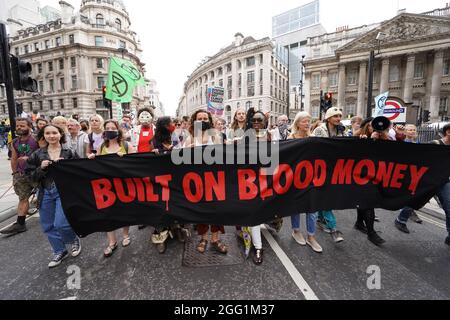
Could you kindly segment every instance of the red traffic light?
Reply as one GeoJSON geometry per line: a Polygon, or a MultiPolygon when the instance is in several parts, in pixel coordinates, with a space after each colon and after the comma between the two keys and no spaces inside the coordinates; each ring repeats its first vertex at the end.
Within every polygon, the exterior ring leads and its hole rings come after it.
{"type": "Polygon", "coordinates": [[[325,100],[330,101],[331,101],[333,96],[332,93],[326,93],[325,98],[325,100]]]}

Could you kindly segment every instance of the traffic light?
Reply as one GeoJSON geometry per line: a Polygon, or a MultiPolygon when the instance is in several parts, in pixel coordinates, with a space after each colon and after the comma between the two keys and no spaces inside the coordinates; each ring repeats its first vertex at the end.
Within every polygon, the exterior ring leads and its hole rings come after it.
{"type": "Polygon", "coordinates": [[[423,113],[423,122],[426,123],[430,122],[430,111],[426,110],[424,110],[423,113]]]}
{"type": "Polygon", "coordinates": [[[105,108],[110,110],[112,109],[112,105],[111,100],[107,99],[106,96],[107,89],[106,86],[103,86],[102,89],[103,100],[103,104],[105,108]]]}
{"type": "Polygon", "coordinates": [[[31,78],[32,67],[30,63],[20,59],[14,56],[11,56],[11,69],[13,81],[13,86],[15,90],[21,90],[29,92],[37,92],[37,81],[31,78]]]}
{"type": "Polygon", "coordinates": [[[333,98],[333,97],[332,93],[326,93],[324,99],[325,106],[325,110],[327,110],[331,108],[332,108],[333,104],[332,100],[333,98]]]}

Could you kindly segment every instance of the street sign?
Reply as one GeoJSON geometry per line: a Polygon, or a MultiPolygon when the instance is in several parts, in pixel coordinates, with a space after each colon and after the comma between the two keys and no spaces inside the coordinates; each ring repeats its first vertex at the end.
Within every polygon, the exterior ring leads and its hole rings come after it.
{"type": "Polygon", "coordinates": [[[208,88],[208,111],[212,113],[213,115],[222,116],[224,112],[224,107],[223,103],[224,99],[224,88],[220,87],[216,87],[212,88],[208,88]]]}
{"type": "Polygon", "coordinates": [[[404,106],[401,102],[396,99],[389,97],[386,103],[384,112],[384,116],[388,118],[392,123],[406,123],[407,107],[404,106]]]}

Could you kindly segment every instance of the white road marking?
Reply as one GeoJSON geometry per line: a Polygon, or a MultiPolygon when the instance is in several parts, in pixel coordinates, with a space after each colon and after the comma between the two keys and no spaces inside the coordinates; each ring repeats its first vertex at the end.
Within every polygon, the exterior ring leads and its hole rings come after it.
{"type": "Polygon", "coordinates": [[[418,214],[418,215],[422,220],[432,224],[446,230],[446,225],[442,223],[438,222],[433,219],[426,217],[420,214],[418,214]]]}
{"type": "Polygon", "coordinates": [[[306,300],[319,300],[319,299],[310,287],[303,277],[289,258],[276,241],[270,233],[265,226],[261,226],[261,231],[264,236],[273,250],[288,272],[293,280],[304,296],[306,300]]]}
{"type": "Polygon", "coordinates": [[[67,297],[69,298],[60,299],[60,301],[72,301],[77,300],[77,297],[67,297]]]}

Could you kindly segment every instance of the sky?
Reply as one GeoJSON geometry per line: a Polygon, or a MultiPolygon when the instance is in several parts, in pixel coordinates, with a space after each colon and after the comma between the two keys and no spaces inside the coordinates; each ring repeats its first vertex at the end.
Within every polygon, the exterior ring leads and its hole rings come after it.
{"type": "MultiPolygon", "coordinates": [[[[140,36],[143,53],[143,60],[146,64],[147,78],[156,79],[158,90],[167,115],[174,115],[187,77],[193,72],[204,57],[216,54],[220,49],[229,45],[234,41],[234,34],[240,32],[245,36],[252,36],[256,39],[272,36],[272,17],[312,1],[309,0],[230,0],[222,1],[200,0],[123,0],[131,20],[131,28],[140,36]]],[[[334,32],[337,27],[347,26],[352,27],[379,22],[394,17],[399,9],[407,8],[407,12],[419,13],[445,7],[445,0],[320,0],[320,19],[327,32],[334,32]]],[[[58,0],[40,0],[41,6],[49,5],[59,9],[58,0]]],[[[82,0],[66,0],[78,10],[82,0]]]]}

